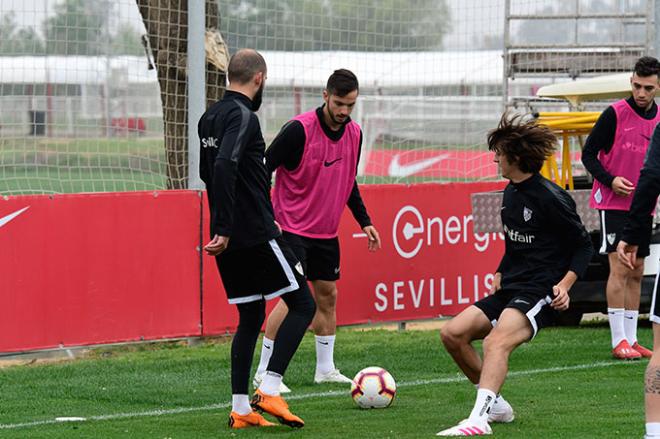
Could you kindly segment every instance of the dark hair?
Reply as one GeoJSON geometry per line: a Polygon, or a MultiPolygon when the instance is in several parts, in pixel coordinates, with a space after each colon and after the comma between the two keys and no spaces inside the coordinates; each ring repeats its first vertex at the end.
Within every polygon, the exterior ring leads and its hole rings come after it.
{"type": "Polygon", "coordinates": [[[253,79],[254,75],[260,72],[266,72],[267,68],[264,58],[256,51],[252,49],[241,49],[232,56],[229,62],[227,72],[229,82],[234,82],[240,84],[246,84],[253,79]]]}
{"type": "Polygon", "coordinates": [[[540,171],[545,160],[556,150],[557,139],[551,129],[545,126],[537,125],[534,119],[523,120],[522,115],[511,115],[506,111],[502,116],[497,128],[490,131],[487,138],[489,150],[504,155],[510,163],[515,164],[523,173],[536,173],[540,171]]]}
{"type": "Polygon", "coordinates": [[[647,77],[660,74],[660,62],[654,57],[648,56],[644,56],[637,60],[634,67],[634,72],[637,76],[642,77],[647,77]]]}
{"type": "Polygon", "coordinates": [[[355,74],[346,69],[339,69],[334,71],[332,75],[328,79],[326,87],[327,94],[343,97],[355,90],[359,90],[358,80],[355,74]]]}

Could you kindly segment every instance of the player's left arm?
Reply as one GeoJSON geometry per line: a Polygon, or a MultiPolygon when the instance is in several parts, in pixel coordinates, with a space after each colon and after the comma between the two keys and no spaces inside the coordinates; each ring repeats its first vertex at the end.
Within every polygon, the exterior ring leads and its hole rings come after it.
{"type": "MultiPolygon", "coordinates": [[[[575,202],[567,192],[563,191],[553,195],[549,211],[552,216],[553,221],[560,238],[569,244],[572,248],[572,252],[569,267],[569,273],[572,272],[578,278],[584,275],[591,260],[594,252],[593,245],[591,239],[578,214],[577,214],[575,202]]],[[[573,286],[567,282],[563,285],[573,286]]]]}
{"type": "MultiPolygon", "coordinates": [[[[375,251],[381,247],[381,242],[379,234],[375,227],[373,225],[363,201],[358,186],[357,179],[354,179],[353,186],[347,204],[353,216],[360,226],[363,231],[367,234],[368,240],[368,247],[370,251],[375,251]]],[[[358,159],[356,165],[356,170],[355,175],[357,175],[357,168],[359,164],[362,142],[362,132],[360,132],[360,142],[358,152],[358,159]]]]}

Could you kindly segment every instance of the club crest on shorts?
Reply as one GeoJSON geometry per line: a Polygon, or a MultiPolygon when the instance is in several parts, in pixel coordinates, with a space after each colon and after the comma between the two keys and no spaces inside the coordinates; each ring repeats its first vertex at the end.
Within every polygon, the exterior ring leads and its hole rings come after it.
{"type": "Polygon", "coordinates": [[[304,273],[302,265],[299,261],[295,266],[296,271],[302,276],[304,276],[304,273]]]}
{"type": "Polygon", "coordinates": [[[613,245],[615,241],[616,237],[616,233],[608,233],[607,236],[607,240],[610,245],[613,245]]]}
{"type": "Polygon", "coordinates": [[[523,212],[523,218],[525,222],[528,222],[532,217],[532,210],[526,207],[524,207],[523,212]]]}

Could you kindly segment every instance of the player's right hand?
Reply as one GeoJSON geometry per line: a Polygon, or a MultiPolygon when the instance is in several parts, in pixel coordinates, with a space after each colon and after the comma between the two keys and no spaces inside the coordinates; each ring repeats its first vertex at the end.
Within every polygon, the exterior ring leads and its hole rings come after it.
{"type": "Polygon", "coordinates": [[[633,183],[628,180],[624,177],[620,176],[616,176],[612,182],[611,187],[615,194],[622,196],[626,196],[630,195],[635,188],[634,187],[633,183]]]}
{"type": "Polygon", "coordinates": [[[204,246],[204,249],[209,256],[215,256],[223,252],[227,248],[229,240],[229,237],[223,236],[215,235],[211,241],[204,246]]]}
{"type": "Polygon", "coordinates": [[[635,269],[636,262],[636,258],[638,247],[637,245],[631,245],[624,241],[620,241],[616,249],[618,260],[631,270],[635,269]]]}

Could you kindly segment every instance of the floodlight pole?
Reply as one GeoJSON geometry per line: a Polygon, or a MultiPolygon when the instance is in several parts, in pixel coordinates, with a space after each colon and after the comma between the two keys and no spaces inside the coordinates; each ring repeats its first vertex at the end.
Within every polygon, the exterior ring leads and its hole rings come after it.
{"type": "Polygon", "coordinates": [[[205,187],[199,175],[199,164],[200,160],[199,147],[199,140],[197,134],[197,124],[205,110],[206,93],[205,72],[205,48],[204,44],[205,28],[205,1],[188,1],[187,69],[188,115],[188,189],[204,189],[205,187]]]}
{"type": "Polygon", "coordinates": [[[654,0],[653,8],[654,24],[653,26],[654,34],[652,42],[653,44],[653,53],[656,57],[660,57],[660,0],[654,0]]]}

